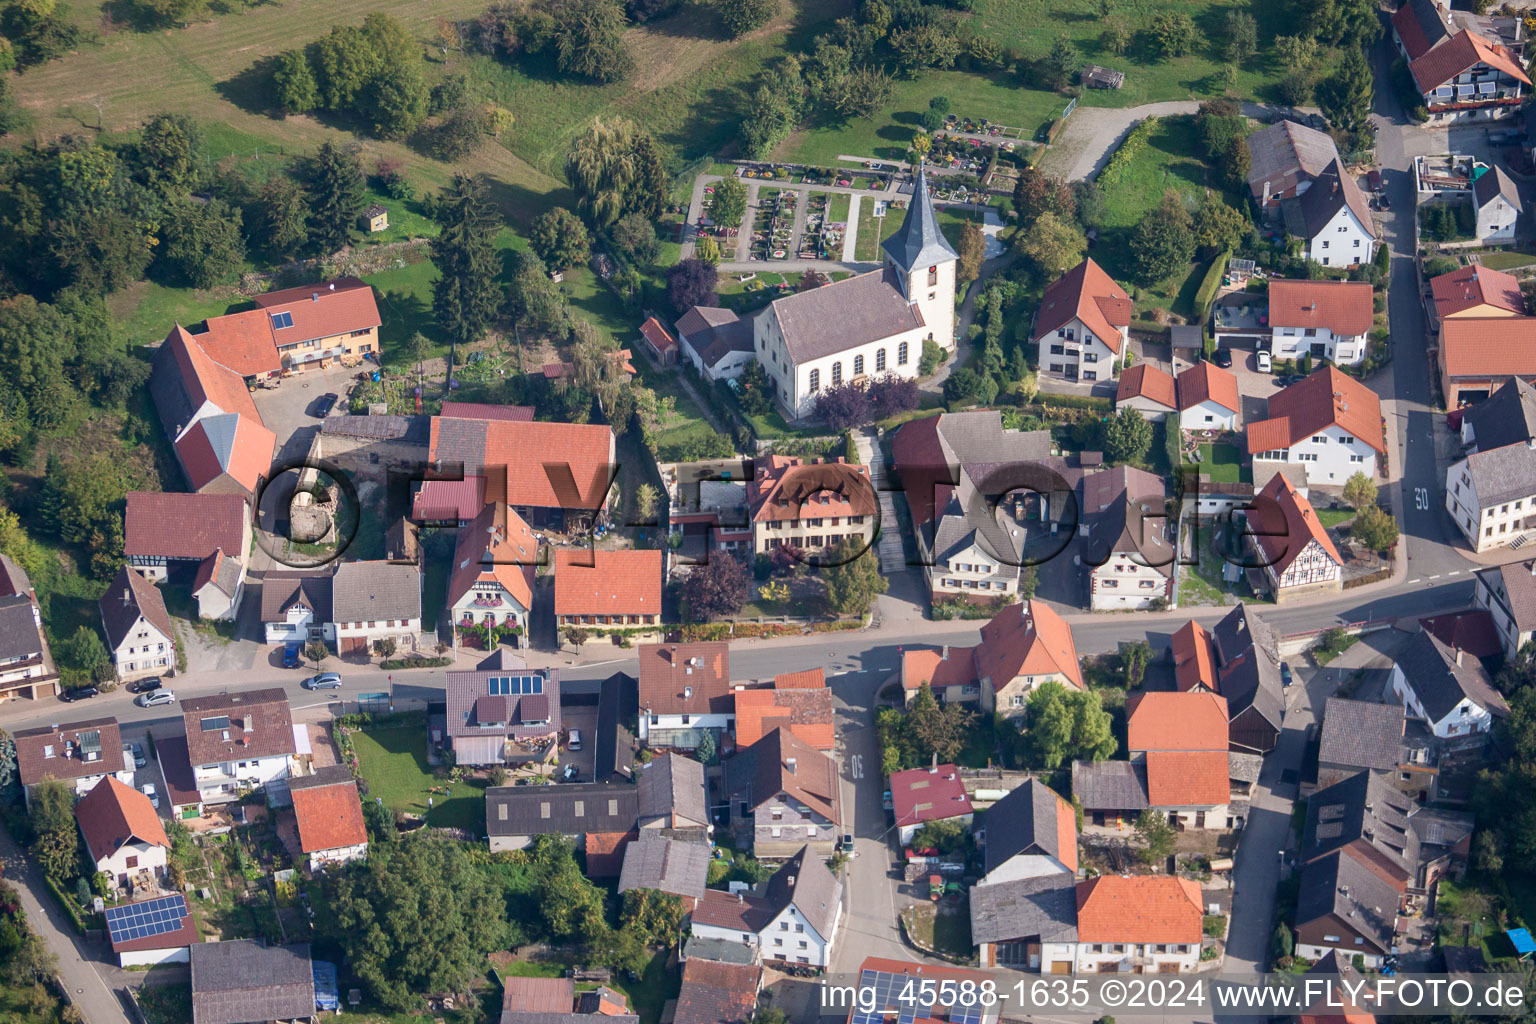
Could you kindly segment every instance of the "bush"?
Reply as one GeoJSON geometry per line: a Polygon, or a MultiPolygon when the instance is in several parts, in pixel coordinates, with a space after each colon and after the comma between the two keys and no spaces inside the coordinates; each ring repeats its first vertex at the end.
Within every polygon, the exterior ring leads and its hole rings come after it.
{"type": "Polygon", "coordinates": [[[947,354],[943,348],[934,341],[924,339],[919,367],[919,375],[925,377],[930,376],[945,359],[947,354]]]}
{"type": "Polygon", "coordinates": [[[1221,285],[1227,264],[1231,255],[1229,251],[1220,254],[1213,260],[1207,270],[1195,295],[1194,305],[1202,323],[1209,318],[1211,309],[1221,285]]]}
{"type": "Polygon", "coordinates": [[[1145,147],[1160,121],[1158,117],[1148,117],[1135,127],[1127,136],[1125,140],[1112,156],[1101,172],[1097,180],[1099,185],[1107,190],[1118,183],[1129,165],[1145,147]]]}

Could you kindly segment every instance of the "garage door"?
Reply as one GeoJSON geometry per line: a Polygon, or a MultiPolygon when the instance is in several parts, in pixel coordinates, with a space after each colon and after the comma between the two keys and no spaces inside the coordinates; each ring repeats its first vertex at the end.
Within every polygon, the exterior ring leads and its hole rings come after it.
{"type": "Polygon", "coordinates": [[[339,652],[343,655],[366,653],[367,649],[367,639],[363,637],[344,637],[339,640],[339,652]]]}

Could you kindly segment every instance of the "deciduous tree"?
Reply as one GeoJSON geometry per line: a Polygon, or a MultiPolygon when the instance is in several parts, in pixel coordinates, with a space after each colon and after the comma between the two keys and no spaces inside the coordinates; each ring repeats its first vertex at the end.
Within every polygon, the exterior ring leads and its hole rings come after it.
{"type": "Polygon", "coordinates": [[[548,267],[556,271],[562,271],[584,264],[589,256],[590,244],[585,225],[576,215],[563,207],[554,207],[539,215],[530,228],[529,241],[531,246],[548,267]]]}
{"type": "Polygon", "coordinates": [[[1228,12],[1225,21],[1227,37],[1224,49],[1224,53],[1228,62],[1233,64],[1242,65],[1252,58],[1257,51],[1257,33],[1255,18],[1248,11],[1234,10],[1228,12]]]}
{"type": "Polygon", "coordinates": [[[659,244],[654,226],[649,217],[639,212],[634,212],[621,217],[610,230],[610,236],[616,248],[637,263],[644,264],[652,263],[659,253],[659,244]]]}
{"type": "Polygon", "coordinates": [[[727,34],[733,38],[738,38],[765,25],[775,16],[779,8],[779,0],[712,0],[713,5],[727,34]]]}
{"type": "Polygon", "coordinates": [[[1134,827],[1134,832],[1144,846],[1138,853],[1145,864],[1154,865],[1163,862],[1174,850],[1177,834],[1164,813],[1154,808],[1148,808],[1141,813],[1134,827]]]}
{"type": "Polygon", "coordinates": [[[30,849],[32,857],[48,876],[58,883],[66,882],[78,875],[78,831],[73,811],[74,793],[66,784],[55,779],[47,779],[32,790],[29,805],[29,818],[33,837],[30,849]]]}
{"type": "Polygon", "coordinates": [[[1360,509],[1375,503],[1378,492],[1377,486],[1372,479],[1362,472],[1355,472],[1346,482],[1343,488],[1342,494],[1346,502],[1356,509],[1360,509]]]}
{"type": "Polygon", "coordinates": [[[1021,256],[1029,261],[1041,276],[1054,277],[1081,262],[1086,248],[1086,239],[1076,225],[1054,212],[1046,212],[1037,219],[1031,230],[1019,232],[1015,245],[1021,256]]]}
{"type": "Polygon", "coordinates": [[[957,285],[962,290],[978,277],[985,255],[985,236],[980,226],[974,222],[968,220],[962,229],[958,250],[957,285]]]}
{"type": "Polygon", "coordinates": [[[695,305],[713,306],[719,302],[716,290],[718,283],[718,274],[715,267],[697,259],[686,259],[676,265],[668,275],[668,295],[670,303],[680,316],[695,305]]]}
{"type": "Polygon", "coordinates": [[[283,52],[276,57],[273,73],[274,100],[279,108],[287,114],[306,113],[317,108],[321,99],[319,89],[310,60],[304,51],[296,49],[283,52]]]}
{"type": "Polygon", "coordinates": [[[688,605],[690,621],[707,622],[738,612],[751,598],[751,574],[743,563],[728,552],[712,552],[707,562],[692,567],[680,586],[679,597],[688,605]]]}
{"type": "Polygon", "coordinates": [[[1138,462],[1144,460],[1151,446],[1153,430],[1150,423],[1135,408],[1125,408],[1104,423],[1105,458],[1114,463],[1138,462]]]}
{"type": "Polygon", "coordinates": [[[710,213],[711,220],[718,225],[735,228],[740,226],[747,209],[747,190],[745,184],[738,178],[731,176],[715,182],[710,213]]]}
{"type": "Polygon", "coordinates": [[[511,279],[509,283],[507,313],[524,329],[545,334],[562,332],[569,317],[564,297],[537,255],[530,251],[514,253],[511,279]]]}
{"type": "Polygon", "coordinates": [[[664,201],[666,178],[660,150],[651,135],[636,128],[631,121],[621,118],[596,119],[573,145],[566,163],[567,176],[578,197],[577,209],[590,224],[601,227],[611,224],[627,213],[638,211],[653,217],[659,215],[664,201]]]}
{"type": "Polygon", "coordinates": [[[862,382],[858,383],[850,381],[829,386],[822,390],[818,398],[816,408],[817,415],[823,419],[831,430],[840,431],[846,428],[862,425],[870,421],[871,411],[870,398],[862,382]]]}
{"type": "Polygon", "coordinates": [[[1351,539],[1358,541],[1366,547],[1377,552],[1383,552],[1396,544],[1399,538],[1399,528],[1397,522],[1391,515],[1375,505],[1368,505],[1359,511],[1353,520],[1350,530],[1351,539]]]}
{"type": "Polygon", "coordinates": [[[1187,267],[1193,257],[1196,243],[1190,216],[1179,194],[1169,189],[1160,205],[1145,214],[1132,233],[1129,244],[1131,260],[1137,279],[1146,284],[1155,284],[1165,280],[1181,267],[1187,267]]]}
{"type": "Polygon", "coordinates": [[[1162,57],[1167,58],[1183,57],[1191,52],[1198,38],[1198,30],[1190,16],[1180,12],[1161,12],[1154,16],[1151,27],[1151,32],[1154,45],[1162,57]]]}

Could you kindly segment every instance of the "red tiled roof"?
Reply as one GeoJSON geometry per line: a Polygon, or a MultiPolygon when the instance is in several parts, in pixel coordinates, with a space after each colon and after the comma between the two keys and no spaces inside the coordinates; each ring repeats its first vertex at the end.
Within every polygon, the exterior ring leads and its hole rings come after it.
{"type": "Polygon", "coordinates": [[[1203,360],[1178,375],[1177,380],[1178,407],[1181,411],[1196,407],[1208,399],[1236,414],[1241,408],[1237,378],[1233,373],[1203,360]]]}
{"type": "Polygon", "coordinates": [[[729,643],[722,641],[703,641],[683,644],[662,644],[642,645],[639,649],[638,690],[640,711],[654,714],[729,714],[733,705],[730,682],[729,643]],[[690,687],[693,695],[685,698],[685,693],[690,687]]]}
{"type": "Polygon", "coordinates": [[[677,346],[677,342],[659,321],[654,317],[650,317],[641,325],[640,332],[656,351],[664,354],[677,346]]]}
{"type": "Polygon", "coordinates": [[[1226,751],[1228,747],[1228,711],[1226,698],[1207,692],[1143,691],[1131,695],[1127,702],[1127,748],[1131,751],[1226,751]]]}
{"type": "Polygon", "coordinates": [[[1391,22],[1396,33],[1406,50],[1408,60],[1415,60],[1430,49],[1430,43],[1418,18],[1415,6],[1412,2],[1404,2],[1402,6],[1392,15],[1391,22]]]}
{"type": "Polygon", "coordinates": [[[221,547],[225,552],[243,552],[246,500],[238,494],[230,494],[134,491],[126,495],[124,554],[131,556],[154,556],[171,558],[202,559],[221,547]]]}
{"type": "MultiPolygon", "coordinates": [[[[219,364],[204,351],[196,339],[177,324],[169,334],[164,344],[169,346],[191,401],[191,411],[194,415],[205,401],[211,403],[221,411],[250,417],[260,424],[261,419],[250,393],[241,375],[219,364]]],[[[186,424],[177,425],[184,428],[186,424]]]]}
{"type": "Polygon", "coordinates": [[[944,657],[941,651],[928,649],[905,649],[902,653],[902,684],[905,690],[917,690],[926,682],[935,690],[954,685],[964,685],[976,682],[977,678],[973,656],[974,648],[956,648],[951,651],[949,657],[944,657]]]}
{"type": "Polygon", "coordinates": [[[868,467],[851,464],[841,457],[835,460],[807,462],[797,457],[771,455],[755,461],[755,477],[747,484],[747,499],[755,522],[788,520],[806,517],[837,517],[878,514],[878,500],[870,483],[868,467]]]}
{"type": "Polygon", "coordinates": [[[1496,318],[1452,318],[1442,322],[1440,342],[1440,359],[1447,375],[1452,378],[1464,377],[1476,379],[1519,376],[1529,380],[1536,374],[1536,317],[1500,317],[1496,318]]]}
{"type": "MultiPolygon", "coordinates": [[[[889,779],[896,824],[906,825],[951,818],[973,813],[973,806],[954,764],[938,765],[936,770],[917,768],[893,773],[889,779]]],[[[1075,845],[1075,818],[1073,841],[1075,845]]]]}
{"type": "Polygon", "coordinates": [[[1272,327],[1311,328],[1327,328],[1340,335],[1353,336],[1363,335],[1371,328],[1373,321],[1373,288],[1368,282],[1295,280],[1276,279],[1269,283],[1269,322],[1272,327]]]}
{"type": "MultiPolygon", "coordinates": [[[[1318,369],[1303,380],[1272,395],[1268,400],[1268,419],[1249,424],[1247,428],[1248,453],[1286,449],[1332,426],[1339,427],[1379,453],[1385,452],[1379,397],[1366,386],[1331,366],[1318,369]]],[[[1446,324],[1479,322],[1452,320],[1446,324]]]]}
{"type": "Polygon", "coordinates": [[[1231,794],[1229,759],[1227,749],[1190,751],[1149,751],[1146,756],[1146,764],[1149,805],[1155,807],[1221,806],[1229,802],[1231,794]]]}
{"type": "Polygon", "coordinates": [[[614,551],[592,550],[558,550],[555,559],[555,615],[661,615],[662,554],[659,550],[627,549],[614,551]]]}
{"type": "Polygon", "coordinates": [[[575,1004],[575,980],[570,977],[549,978],[545,977],[521,977],[508,975],[502,977],[503,991],[502,1008],[503,1012],[549,1013],[570,1014],[575,1004]]]}
{"type": "Polygon", "coordinates": [[[763,970],[755,964],[740,964],[714,961],[693,957],[686,961],[673,1018],[674,1024],[745,1024],[755,1010],[763,970]]]}
{"type": "Polygon", "coordinates": [[[169,849],[170,843],[159,817],[147,796],[126,785],[109,775],[98,782],[75,806],[75,813],[93,859],[98,861],[114,852],[131,839],[169,849]]]}
{"type": "Polygon", "coordinates": [[[1216,666],[1216,654],[1213,640],[1209,632],[1197,623],[1191,620],[1173,634],[1170,643],[1175,669],[1175,683],[1178,690],[1186,692],[1202,687],[1212,692],[1219,692],[1219,679],[1216,666]]]}
{"type": "Polygon", "coordinates": [[[1146,363],[1139,363],[1122,371],[1116,397],[1117,405],[1136,397],[1141,397],[1151,400],[1171,410],[1179,407],[1175,379],[1163,370],[1146,363]]]}
{"type": "Polygon", "coordinates": [[[825,673],[823,669],[818,668],[809,670],[776,675],[773,680],[774,689],[784,690],[791,689],[821,689],[826,687],[825,673]]]}
{"type": "Polygon", "coordinates": [[[532,608],[532,590],[539,550],[539,541],[523,519],[504,503],[486,504],[469,524],[458,531],[446,599],[450,608],[470,591],[477,581],[496,582],[526,611],[532,608]]]}
{"type": "Polygon", "coordinates": [[[630,842],[638,839],[638,829],[632,829],[627,832],[617,833],[586,833],[584,841],[587,875],[594,878],[615,878],[620,875],[625,851],[630,842]]]}
{"type": "Polygon", "coordinates": [[[1342,564],[1342,559],[1308,500],[1298,492],[1282,474],[1276,474],[1258,494],[1248,516],[1256,521],[1252,533],[1267,562],[1277,575],[1284,572],[1313,539],[1336,562],[1342,564]]]}
{"type": "Polygon", "coordinates": [[[356,782],[348,779],[336,783],[292,789],[291,795],[302,851],[306,854],[360,845],[368,841],[356,782]]]}
{"type": "Polygon", "coordinates": [[[233,418],[234,439],[230,445],[227,465],[222,461],[210,430],[216,429],[211,424],[230,419],[224,416],[216,417],[209,416],[200,420],[174,444],[191,486],[195,489],[204,488],[226,473],[247,491],[254,492],[263,476],[269,471],[276,442],[275,434],[250,417],[238,416],[233,418]]]}
{"type": "Polygon", "coordinates": [[[941,416],[933,415],[907,422],[898,429],[892,441],[892,456],[915,526],[922,526],[934,520],[937,511],[943,509],[952,478],[938,430],[941,416]]]}
{"type": "Polygon", "coordinates": [[[1442,320],[1478,306],[1487,305],[1521,315],[1525,315],[1526,307],[1517,279],[1507,273],[1479,265],[1471,265],[1430,279],[1430,284],[1438,315],[1442,320]]]}
{"type": "Polygon", "coordinates": [[[462,462],[465,474],[485,473],[488,469],[504,479],[505,495],[494,493],[497,487],[488,487],[487,499],[502,498],[513,507],[570,508],[595,508],[606,496],[614,467],[614,434],[607,425],[540,422],[459,420],[440,416],[432,418],[429,455],[430,462],[462,462]],[[453,444],[443,444],[444,436],[453,436],[453,444]]]}
{"type": "Polygon", "coordinates": [[[1061,616],[1042,601],[1032,600],[1004,608],[981,629],[981,644],[973,650],[977,678],[991,678],[994,689],[1000,689],[1016,676],[1061,674],[1074,688],[1084,689],[1080,664],[1070,627],[1061,616]]]}
{"type": "Polygon", "coordinates": [[[273,337],[269,315],[260,308],[212,318],[205,321],[205,332],[194,337],[208,355],[221,365],[246,378],[275,372],[281,369],[281,363],[273,337]]]}
{"type": "Polygon", "coordinates": [[[292,327],[272,330],[275,343],[281,345],[332,337],[377,327],[382,323],[371,287],[357,278],[348,277],[261,294],[252,300],[269,315],[287,311],[292,317],[292,327]]]}
{"type": "Polygon", "coordinates": [[[1199,884],[1191,880],[1165,875],[1101,876],[1076,884],[1079,942],[1154,943],[1196,944],[1202,940],[1203,906],[1199,884]]]}
{"type": "Polygon", "coordinates": [[[1121,346],[1120,328],[1129,326],[1133,303],[1123,289],[1092,259],[1088,258],[1051,284],[1042,296],[1033,340],[1037,341],[1076,318],[1098,337],[1112,352],[1119,353],[1121,346]]]}
{"type": "Polygon", "coordinates": [[[483,476],[468,475],[456,480],[432,479],[423,481],[413,498],[411,518],[423,522],[454,522],[474,519],[488,506],[485,497],[486,481],[483,476]]]}
{"type": "Polygon", "coordinates": [[[451,401],[444,401],[440,415],[450,418],[519,421],[533,421],[536,410],[530,406],[501,405],[451,401]]]}
{"type": "Polygon", "coordinates": [[[1479,658],[1488,658],[1499,654],[1502,646],[1498,631],[1490,612],[1484,608],[1448,613],[1420,619],[1420,625],[1449,648],[1462,650],[1479,658]]]}
{"type": "Polygon", "coordinates": [[[819,750],[830,751],[834,746],[833,704],[831,690],[823,689],[779,689],[759,688],[736,691],[734,695],[735,727],[737,743],[741,747],[749,746],[776,728],[785,727],[798,738],[819,750]]]}
{"type": "Polygon", "coordinates": [[[1430,92],[1480,63],[1511,76],[1528,86],[1532,83],[1519,63],[1502,45],[1491,43],[1472,31],[1464,29],[1409,63],[1409,68],[1421,92],[1430,92]]]}

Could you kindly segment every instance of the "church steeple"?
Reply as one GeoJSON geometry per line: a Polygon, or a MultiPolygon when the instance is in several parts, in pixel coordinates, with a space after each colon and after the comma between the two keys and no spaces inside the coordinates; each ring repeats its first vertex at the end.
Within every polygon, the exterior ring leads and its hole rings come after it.
{"type": "Polygon", "coordinates": [[[883,250],[896,267],[910,275],[920,268],[958,259],[958,254],[949,243],[939,227],[927,185],[925,169],[920,168],[912,200],[908,207],[905,219],[899,230],[882,243],[883,250]]]}

